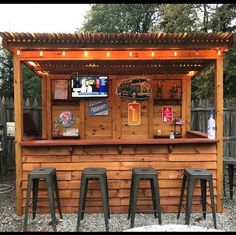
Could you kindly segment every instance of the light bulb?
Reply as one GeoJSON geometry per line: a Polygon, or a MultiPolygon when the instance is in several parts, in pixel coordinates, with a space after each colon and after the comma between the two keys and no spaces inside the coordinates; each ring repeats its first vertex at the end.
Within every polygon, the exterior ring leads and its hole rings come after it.
{"type": "Polygon", "coordinates": [[[130,51],[129,54],[130,58],[132,55],[132,51],[130,51]]]}
{"type": "Polygon", "coordinates": [[[66,54],[66,52],[64,51],[62,51],[62,56],[65,56],[66,54]]]}
{"type": "Polygon", "coordinates": [[[16,53],[19,57],[20,54],[20,50],[18,49],[16,53]]]}
{"type": "Polygon", "coordinates": [[[88,51],[84,51],[84,56],[87,57],[88,55],[88,51]]]}
{"type": "Polygon", "coordinates": [[[42,58],[43,54],[43,52],[44,51],[40,50],[39,54],[42,58]]]}
{"type": "Polygon", "coordinates": [[[177,56],[177,51],[174,51],[174,56],[177,56]]]}
{"type": "Polygon", "coordinates": [[[107,57],[110,57],[110,51],[107,51],[107,57]]]}
{"type": "Polygon", "coordinates": [[[154,57],[155,54],[152,50],[151,56],[154,57]]]}

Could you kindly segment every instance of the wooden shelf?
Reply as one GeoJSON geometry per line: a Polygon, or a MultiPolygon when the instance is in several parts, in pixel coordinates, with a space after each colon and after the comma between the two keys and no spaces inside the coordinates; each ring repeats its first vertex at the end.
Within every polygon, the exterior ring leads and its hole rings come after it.
{"type": "Polygon", "coordinates": [[[53,99],[52,102],[53,105],[69,105],[67,104],[72,105],[78,105],[80,103],[80,99],[53,99]]]}
{"type": "Polygon", "coordinates": [[[174,105],[178,105],[182,104],[182,100],[180,99],[154,99],[155,103],[157,104],[168,105],[172,105],[170,104],[174,105]]]}

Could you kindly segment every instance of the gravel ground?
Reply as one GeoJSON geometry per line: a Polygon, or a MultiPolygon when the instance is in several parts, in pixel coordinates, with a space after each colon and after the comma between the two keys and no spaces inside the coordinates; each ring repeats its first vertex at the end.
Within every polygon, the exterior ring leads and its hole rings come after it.
{"type": "MultiPolygon", "coordinates": [[[[0,232],[22,232],[23,217],[17,216],[15,213],[15,180],[14,176],[7,176],[7,177],[0,179],[0,232]]],[[[217,213],[217,228],[222,231],[236,231],[236,190],[234,190],[234,199],[230,201],[228,191],[223,201],[224,209],[224,213],[217,213]]],[[[192,213],[191,216],[190,227],[186,226],[176,226],[176,232],[178,227],[184,231],[184,227],[186,227],[186,231],[203,231],[203,229],[209,229],[209,231],[213,231],[214,227],[211,213],[207,213],[207,218],[203,221],[201,213],[192,213]],[[201,230],[198,226],[202,228],[201,230]]],[[[81,222],[80,232],[90,232],[105,231],[105,227],[103,214],[85,214],[84,218],[81,222]]],[[[32,220],[31,214],[29,217],[27,231],[44,232],[53,231],[52,227],[49,224],[51,220],[50,215],[37,215],[35,220],[32,220]]],[[[130,226],[130,220],[127,220],[127,214],[111,214],[111,217],[109,221],[109,230],[112,232],[119,232],[129,230],[130,226]]],[[[76,230],[77,214],[63,214],[63,220],[59,221],[58,220],[57,231],[64,232],[64,231],[73,232],[76,230]]],[[[162,222],[165,227],[168,231],[172,231],[176,224],[179,225],[184,225],[184,213],[181,213],[180,219],[177,221],[177,213],[162,213],[162,222]]],[[[135,220],[135,228],[143,226],[149,226],[144,228],[150,228],[151,225],[158,225],[158,220],[151,214],[143,214],[141,213],[136,215],[135,220]]],[[[163,231],[164,226],[163,227],[158,231],[163,231]]],[[[57,218],[59,219],[59,215],[57,213],[57,218]]]]}

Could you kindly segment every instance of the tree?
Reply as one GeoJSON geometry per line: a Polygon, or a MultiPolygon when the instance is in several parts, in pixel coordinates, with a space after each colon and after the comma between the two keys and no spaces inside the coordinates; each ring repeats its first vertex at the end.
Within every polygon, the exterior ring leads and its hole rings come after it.
{"type": "Polygon", "coordinates": [[[94,32],[119,33],[146,33],[150,31],[156,23],[158,10],[157,12],[158,4],[96,4],[92,5],[91,9],[85,17],[85,21],[81,29],[76,29],[76,31],[85,32],[83,33],[94,32]]]}
{"type": "MultiPolygon", "coordinates": [[[[207,32],[235,32],[236,30],[235,19],[236,21],[236,4],[202,4],[198,5],[199,9],[204,9],[204,13],[202,22],[200,24],[200,29],[207,32]]],[[[236,94],[236,61],[235,57],[236,51],[236,46],[234,42],[234,46],[225,54],[224,59],[224,72],[223,76],[224,88],[224,97],[235,96],[236,94]]],[[[206,70],[202,72],[193,79],[192,84],[192,90],[194,98],[203,98],[214,97],[214,66],[211,66],[206,70]]]]}
{"type": "MultiPolygon", "coordinates": [[[[12,53],[8,52],[5,48],[0,47],[0,92],[1,96],[9,97],[13,97],[14,95],[14,91],[13,62],[13,58],[12,53]]],[[[41,94],[41,79],[31,70],[26,66],[23,63],[22,67],[23,83],[23,96],[32,99],[37,98],[40,102],[41,94]]]]}
{"type": "Polygon", "coordinates": [[[167,32],[192,32],[197,30],[197,12],[195,7],[194,9],[194,4],[161,4],[159,8],[160,12],[159,25],[160,23],[160,31],[167,32]]]}
{"type": "Polygon", "coordinates": [[[2,47],[0,47],[0,87],[0,92],[1,96],[5,96],[8,97],[13,96],[13,63],[12,54],[2,47]]]}

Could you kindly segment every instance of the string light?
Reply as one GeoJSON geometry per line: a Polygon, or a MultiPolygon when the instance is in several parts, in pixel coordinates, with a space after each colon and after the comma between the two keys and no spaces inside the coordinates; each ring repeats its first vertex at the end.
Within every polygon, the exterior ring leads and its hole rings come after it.
{"type": "Polygon", "coordinates": [[[20,50],[18,49],[16,53],[19,57],[20,54],[20,50]]]}
{"type": "Polygon", "coordinates": [[[221,54],[221,50],[219,48],[218,52],[218,56],[222,55],[221,54]]]}
{"type": "Polygon", "coordinates": [[[197,49],[196,51],[196,55],[199,55],[199,53],[197,49]]]}
{"type": "Polygon", "coordinates": [[[39,54],[42,58],[43,54],[43,52],[44,51],[40,50],[39,54]]]}
{"type": "Polygon", "coordinates": [[[88,55],[88,51],[84,51],[84,56],[87,57],[88,55]]]}
{"type": "Polygon", "coordinates": [[[107,51],[107,57],[110,57],[110,51],[107,51]]]}
{"type": "Polygon", "coordinates": [[[65,56],[66,54],[66,52],[64,51],[62,51],[62,56],[65,56]]]}
{"type": "Polygon", "coordinates": [[[153,58],[155,54],[152,50],[151,55],[153,58]]]}
{"type": "Polygon", "coordinates": [[[132,57],[132,51],[130,51],[129,54],[130,57],[132,57]]]}
{"type": "Polygon", "coordinates": [[[177,56],[177,51],[174,51],[174,56],[177,56]]]}

